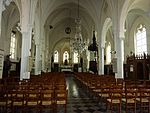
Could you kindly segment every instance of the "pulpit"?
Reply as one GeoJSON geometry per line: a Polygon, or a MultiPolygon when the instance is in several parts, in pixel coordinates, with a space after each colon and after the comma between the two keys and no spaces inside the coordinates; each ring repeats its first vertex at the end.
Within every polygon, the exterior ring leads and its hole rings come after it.
{"type": "Polygon", "coordinates": [[[97,60],[98,56],[98,46],[96,42],[95,31],[93,31],[93,43],[92,44],[88,46],[88,50],[90,51],[90,55],[91,59],[90,57],[89,67],[89,71],[91,71],[95,73],[96,75],[98,73],[97,66],[97,62],[98,58],[97,60]],[[92,55],[93,57],[94,58],[91,57],[92,55]]]}

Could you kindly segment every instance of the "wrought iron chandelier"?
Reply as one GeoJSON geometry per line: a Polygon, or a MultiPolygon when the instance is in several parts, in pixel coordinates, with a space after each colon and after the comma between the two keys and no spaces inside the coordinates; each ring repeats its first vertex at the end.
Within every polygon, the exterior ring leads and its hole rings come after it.
{"type": "Polygon", "coordinates": [[[85,44],[86,45],[84,41],[83,40],[81,32],[81,20],[79,16],[79,0],[78,1],[78,16],[75,20],[76,26],[76,30],[75,37],[72,41],[72,45],[73,51],[77,51],[79,54],[83,52],[85,48],[85,44]]]}

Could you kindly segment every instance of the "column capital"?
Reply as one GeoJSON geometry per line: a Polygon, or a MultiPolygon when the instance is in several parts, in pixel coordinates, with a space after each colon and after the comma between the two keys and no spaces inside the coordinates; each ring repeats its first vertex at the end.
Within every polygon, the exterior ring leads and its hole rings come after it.
{"type": "Polygon", "coordinates": [[[36,47],[40,47],[40,44],[39,43],[35,43],[36,47]]]}
{"type": "Polygon", "coordinates": [[[29,33],[27,32],[32,33],[32,31],[33,25],[28,23],[29,24],[25,25],[21,24],[20,28],[21,26],[21,33],[25,33],[23,32],[29,33]]]}
{"type": "Polygon", "coordinates": [[[101,45],[101,49],[104,49],[106,47],[102,46],[101,45]]]}
{"type": "Polygon", "coordinates": [[[125,37],[121,36],[123,37],[119,37],[119,39],[124,41],[125,39],[125,37]]]}

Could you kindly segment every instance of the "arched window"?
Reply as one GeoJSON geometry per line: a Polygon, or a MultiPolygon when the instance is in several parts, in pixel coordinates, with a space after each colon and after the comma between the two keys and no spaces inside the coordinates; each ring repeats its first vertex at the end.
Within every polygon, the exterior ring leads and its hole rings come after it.
{"type": "Polygon", "coordinates": [[[10,54],[11,54],[10,58],[15,59],[16,57],[16,50],[17,48],[16,43],[17,45],[16,41],[17,43],[16,36],[16,32],[12,31],[11,33],[11,37],[10,48],[10,54]]]}
{"type": "Polygon", "coordinates": [[[69,55],[68,51],[65,51],[63,55],[63,61],[64,63],[66,59],[67,63],[69,63],[69,55]]]}
{"type": "Polygon", "coordinates": [[[147,53],[147,43],[146,30],[145,25],[140,24],[137,28],[136,31],[135,44],[135,51],[137,55],[145,53],[147,53]]]}
{"type": "Polygon", "coordinates": [[[76,50],[73,55],[73,59],[74,63],[78,63],[78,52],[76,50]]]}
{"type": "Polygon", "coordinates": [[[106,49],[106,64],[110,64],[111,62],[111,46],[110,41],[106,49]]]}
{"type": "Polygon", "coordinates": [[[58,61],[59,55],[57,49],[54,53],[54,62],[57,63],[58,63],[58,61]]]}

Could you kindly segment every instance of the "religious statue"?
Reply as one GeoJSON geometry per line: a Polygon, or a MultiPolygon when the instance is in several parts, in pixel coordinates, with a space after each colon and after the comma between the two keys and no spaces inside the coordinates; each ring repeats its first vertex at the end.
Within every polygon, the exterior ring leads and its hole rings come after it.
{"type": "Polygon", "coordinates": [[[68,63],[67,59],[65,59],[64,64],[64,65],[68,65],[68,63]]]}
{"type": "Polygon", "coordinates": [[[4,62],[3,75],[4,78],[8,77],[11,66],[10,55],[7,55],[5,61],[4,62]]]}

